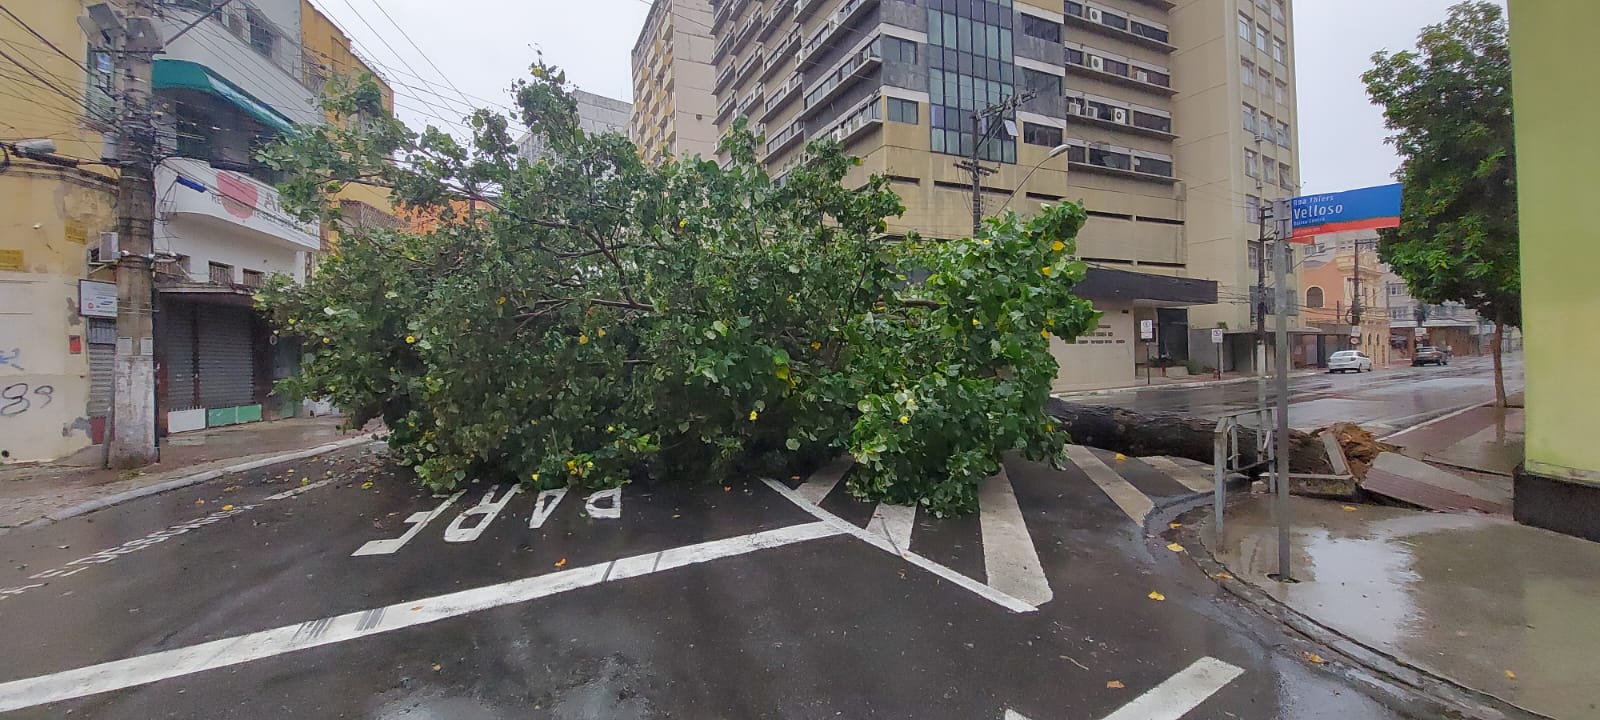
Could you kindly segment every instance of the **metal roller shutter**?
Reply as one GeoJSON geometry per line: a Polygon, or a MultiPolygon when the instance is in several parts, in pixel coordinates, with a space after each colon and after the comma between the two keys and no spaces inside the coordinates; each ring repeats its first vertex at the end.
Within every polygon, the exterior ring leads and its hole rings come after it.
{"type": "Polygon", "coordinates": [[[194,338],[195,332],[195,307],[192,303],[180,302],[164,302],[157,316],[157,340],[165,375],[166,402],[165,411],[184,411],[201,407],[195,392],[197,373],[194,338]]]}
{"type": "Polygon", "coordinates": [[[251,312],[249,308],[218,305],[201,305],[198,312],[199,365],[200,386],[199,399],[202,407],[213,409],[255,404],[251,312]]]}
{"type": "Polygon", "coordinates": [[[111,407],[115,350],[115,320],[92,318],[88,320],[88,338],[89,394],[86,414],[91,417],[109,417],[111,407]]]}

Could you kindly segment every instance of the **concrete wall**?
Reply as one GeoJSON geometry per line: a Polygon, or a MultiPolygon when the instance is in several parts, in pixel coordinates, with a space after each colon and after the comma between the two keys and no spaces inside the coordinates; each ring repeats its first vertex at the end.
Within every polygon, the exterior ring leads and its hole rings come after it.
{"type": "Polygon", "coordinates": [[[1135,310],[1128,304],[1107,304],[1096,308],[1103,313],[1097,329],[1071,343],[1052,337],[1049,348],[1060,366],[1060,372],[1051,389],[1057,392],[1108,387],[1131,383],[1136,379],[1135,370],[1136,357],[1142,358],[1142,352],[1139,348],[1135,310]]]}
{"type": "MultiPolygon", "coordinates": [[[[163,57],[200,63],[297,123],[318,123],[322,118],[315,101],[320,88],[314,90],[302,81],[304,60],[301,42],[300,0],[260,0],[250,6],[260,9],[283,35],[277,40],[271,58],[262,54],[249,45],[247,24],[243,40],[221,22],[208,19],[170,44],[163,57]]],[[[159,25],[169,36],[198,16],[195,12],[174,7],[159,25]]],[[[244,9],[231,7],[222,14],[242,13],[244,9]]]]}

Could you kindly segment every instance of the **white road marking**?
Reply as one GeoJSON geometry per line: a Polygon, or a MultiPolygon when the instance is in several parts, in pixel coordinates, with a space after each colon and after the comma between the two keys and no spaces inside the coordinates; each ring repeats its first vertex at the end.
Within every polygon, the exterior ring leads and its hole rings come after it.
{"type": "Polygon", "coordinates": [[[836,459],[818,470],[799,487],[795,491],[802,498],[814,505],[819,505],[823,500],[834,488],[854,463],[854,459],[847,455],[836,459]]]}
{"type": "Polygon", "coordinates": [[[296,487],[264,498],[264,500],[270,501],[287,499],[333,483],[336,479],[328,478],[316,482],[296,487]]]}
{"type": "Polygon", "coordinates": [[[535,500],[533,513],[530,517],[529,528],[534,529],[541,528],[567,494],[568,489],[564,487],[551,490],[546,490],[539,493],[535,500]]]}
{"type": "Polygon", "coordinates": [[[1192,491],[1197,492],[1209,492],[1213,490],[1215,480],[1203,477],[1197,472],[1166,457],[1155,456],[1138,458],[1143,462],[1160,471],[1192,491]]]}
{"type": "Polygon", "coordinates": [[[1243,673],[1242,669],[1211,657],[1202,657],[1191,665],[1102,720],[1178,720],[1243,673]]]}
{"type": "MultiPolygon", "coordinates": [[[[1242,669],[1211,657],[1202,657],[1190,666],[1106,717],[1102,720],[1178,720],[1243,673],[1242,669]]],[[[1003,720],[1030,720],[1027,717],[1013,710],[1006,709],[1003,720]]]]}
{"type": "Polygon", "coordinates": [[[615,580],[650,574],[684,566],[837,535],[840,531],[825,522],[814,522],[666,550],[468,590],[305,622],[160,652],[0,684],[0,713],[108,692],[429,623],[492,608],[521,603],[615,580]]]}
{"type": "Polygon", "coordinates": [[[897,550],[883,535],[860,528],[822,509],[782,483],[769,479],[763,481],[776,492],[841,533],[851,535],[875,547],[903,558],[908,562],[956,585],[974,593],[1011,611],[1019,613],[1037,611],[1036,607],[1008,594],[974,580],[952,569],[912,552],[897,550]]]}
{"type": "Polygon", "coordinates": [[[369,541],[352,553],[352,556],[359,556],[383,554],[392,554],[416,536],[427,524],[440,515],[452,504],[464,494],[466,490],[460,490],[450,496],[442,503],[431,511],[414,513],[404,521],[413,526],[400,537],[391,539],[369,541]]]}
{"type": "Polygon", "coordinates": [[[585,512],[589,517],[599,519],[616,519],[621,517],[622,507],[622,492],[620,487],[593,493],[585,499],[585,512]],[[598,503],[608,500],[610,501],[610,505],[602,506],[598,503]]]}
{"type": "Polygon", "coordinates": [[[1066,449],[1067,456],[1116,504],[1137,524],[1143,527],[1144,520],[1153,507],[1151,500],[1103,462],[1086,447],[1077,445],[1068,445],[1066,449]]]}
{"type": "Polygon", "coordinates": [[[990,586],[1035,606],[1049,602],[1053,596],[1005,469],[1002,467],[999,473],[983,481],[979,488],[979,516],[987,582],[990,586]]]}
{"type": "Polygon", "coordinates": [[[512,484],[503,496],[495,500],[495,488],[491,488],[477,504],[464,510],[446,526],[443,536],[445,542],[457,543],[476,541],[516,494],[520,491],[520,485],[512,484]],[[472,518],[481,518],[470,527],[466,527],[466,523],[472,518]]]}
{"type": "Polygon", "coordinates": [[[917,509],[915,505],[892,505],[885,503],[879,503],[873,515],[873,521],[868,525],[890,542],[897,554],[908,552],[917,509]]]}

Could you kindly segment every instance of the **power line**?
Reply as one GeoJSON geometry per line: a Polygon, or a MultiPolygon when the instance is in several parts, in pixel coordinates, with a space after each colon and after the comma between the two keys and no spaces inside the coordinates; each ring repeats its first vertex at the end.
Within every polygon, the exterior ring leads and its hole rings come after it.
{"type": "MultiPolygon", "coordinates": [[[[409,70],[413,73],[417,72],[389,43],[386,38],[373,27],[349,0],[342,0],[360,22],[369,29],[390,52],[396,58],[409,70]]],[[[421,102],[437,109],[439,108],[423,98],[418,98],[421,102]]],[[[450,112],[448,109],[441,112],[450,112]]],[[[352,37],[352,42],[357,42],[352,37]]]]}
{"type": "Polygon", "coordinates": [[[411,37],[387,12],[377,0],[373,0],[373,4],[386,19],[393,25],[428,64],[456,93],[462,97],[463,101],[467,101],[466,96],[417,44],[411,37]]]}
{"type": "Polygon", "coordinates": [[[89,69],[85,64],[62,50],[47,38],[35,30],[8,8],[0,4],[0,12],[3,12],[24,29],[57,53],[72,62],[87,73],[89,69]]]}
{"type": "Polygon", "coordinates": [[[0,56],[14,64],[19,68],[38,81],[45,87],[70,100],[77,101],[74,96],[64,91],[40,75],[32,69],[22,63],[3,50],[0,50],[0,56]]]}

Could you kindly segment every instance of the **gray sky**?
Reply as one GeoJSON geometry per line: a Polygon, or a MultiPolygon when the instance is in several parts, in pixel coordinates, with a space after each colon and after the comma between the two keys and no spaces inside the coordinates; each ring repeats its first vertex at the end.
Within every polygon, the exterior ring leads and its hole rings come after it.
{"type": "MultiPolygon", "coordinates": [[[[395,85],[400,116],[412,124],[459,120],[464,102],[429,64],[430,59],[473,104],[510,104],[506,90],[514,78],[524,76],[537,51],[567,71],[569,79],[588,92],[631,100],[630,51],[649,7],[646,0],[312,0],[355,39],[358,53],[377,64],[395,85]],[[397,25],[425,52],[426,58],[411,46],[397,25]]],[[[1387,183],[1398,162],[1387,145],[1380,111],[1368,103],[1359,75],[1370,66],[1369,57],[1376,49],[1408,49],[1422,26],[1442,20],[1452,0],[1292,0],[1295,17],[1301,175],[1305,193],[1327,192],[1387,183]]]]}

